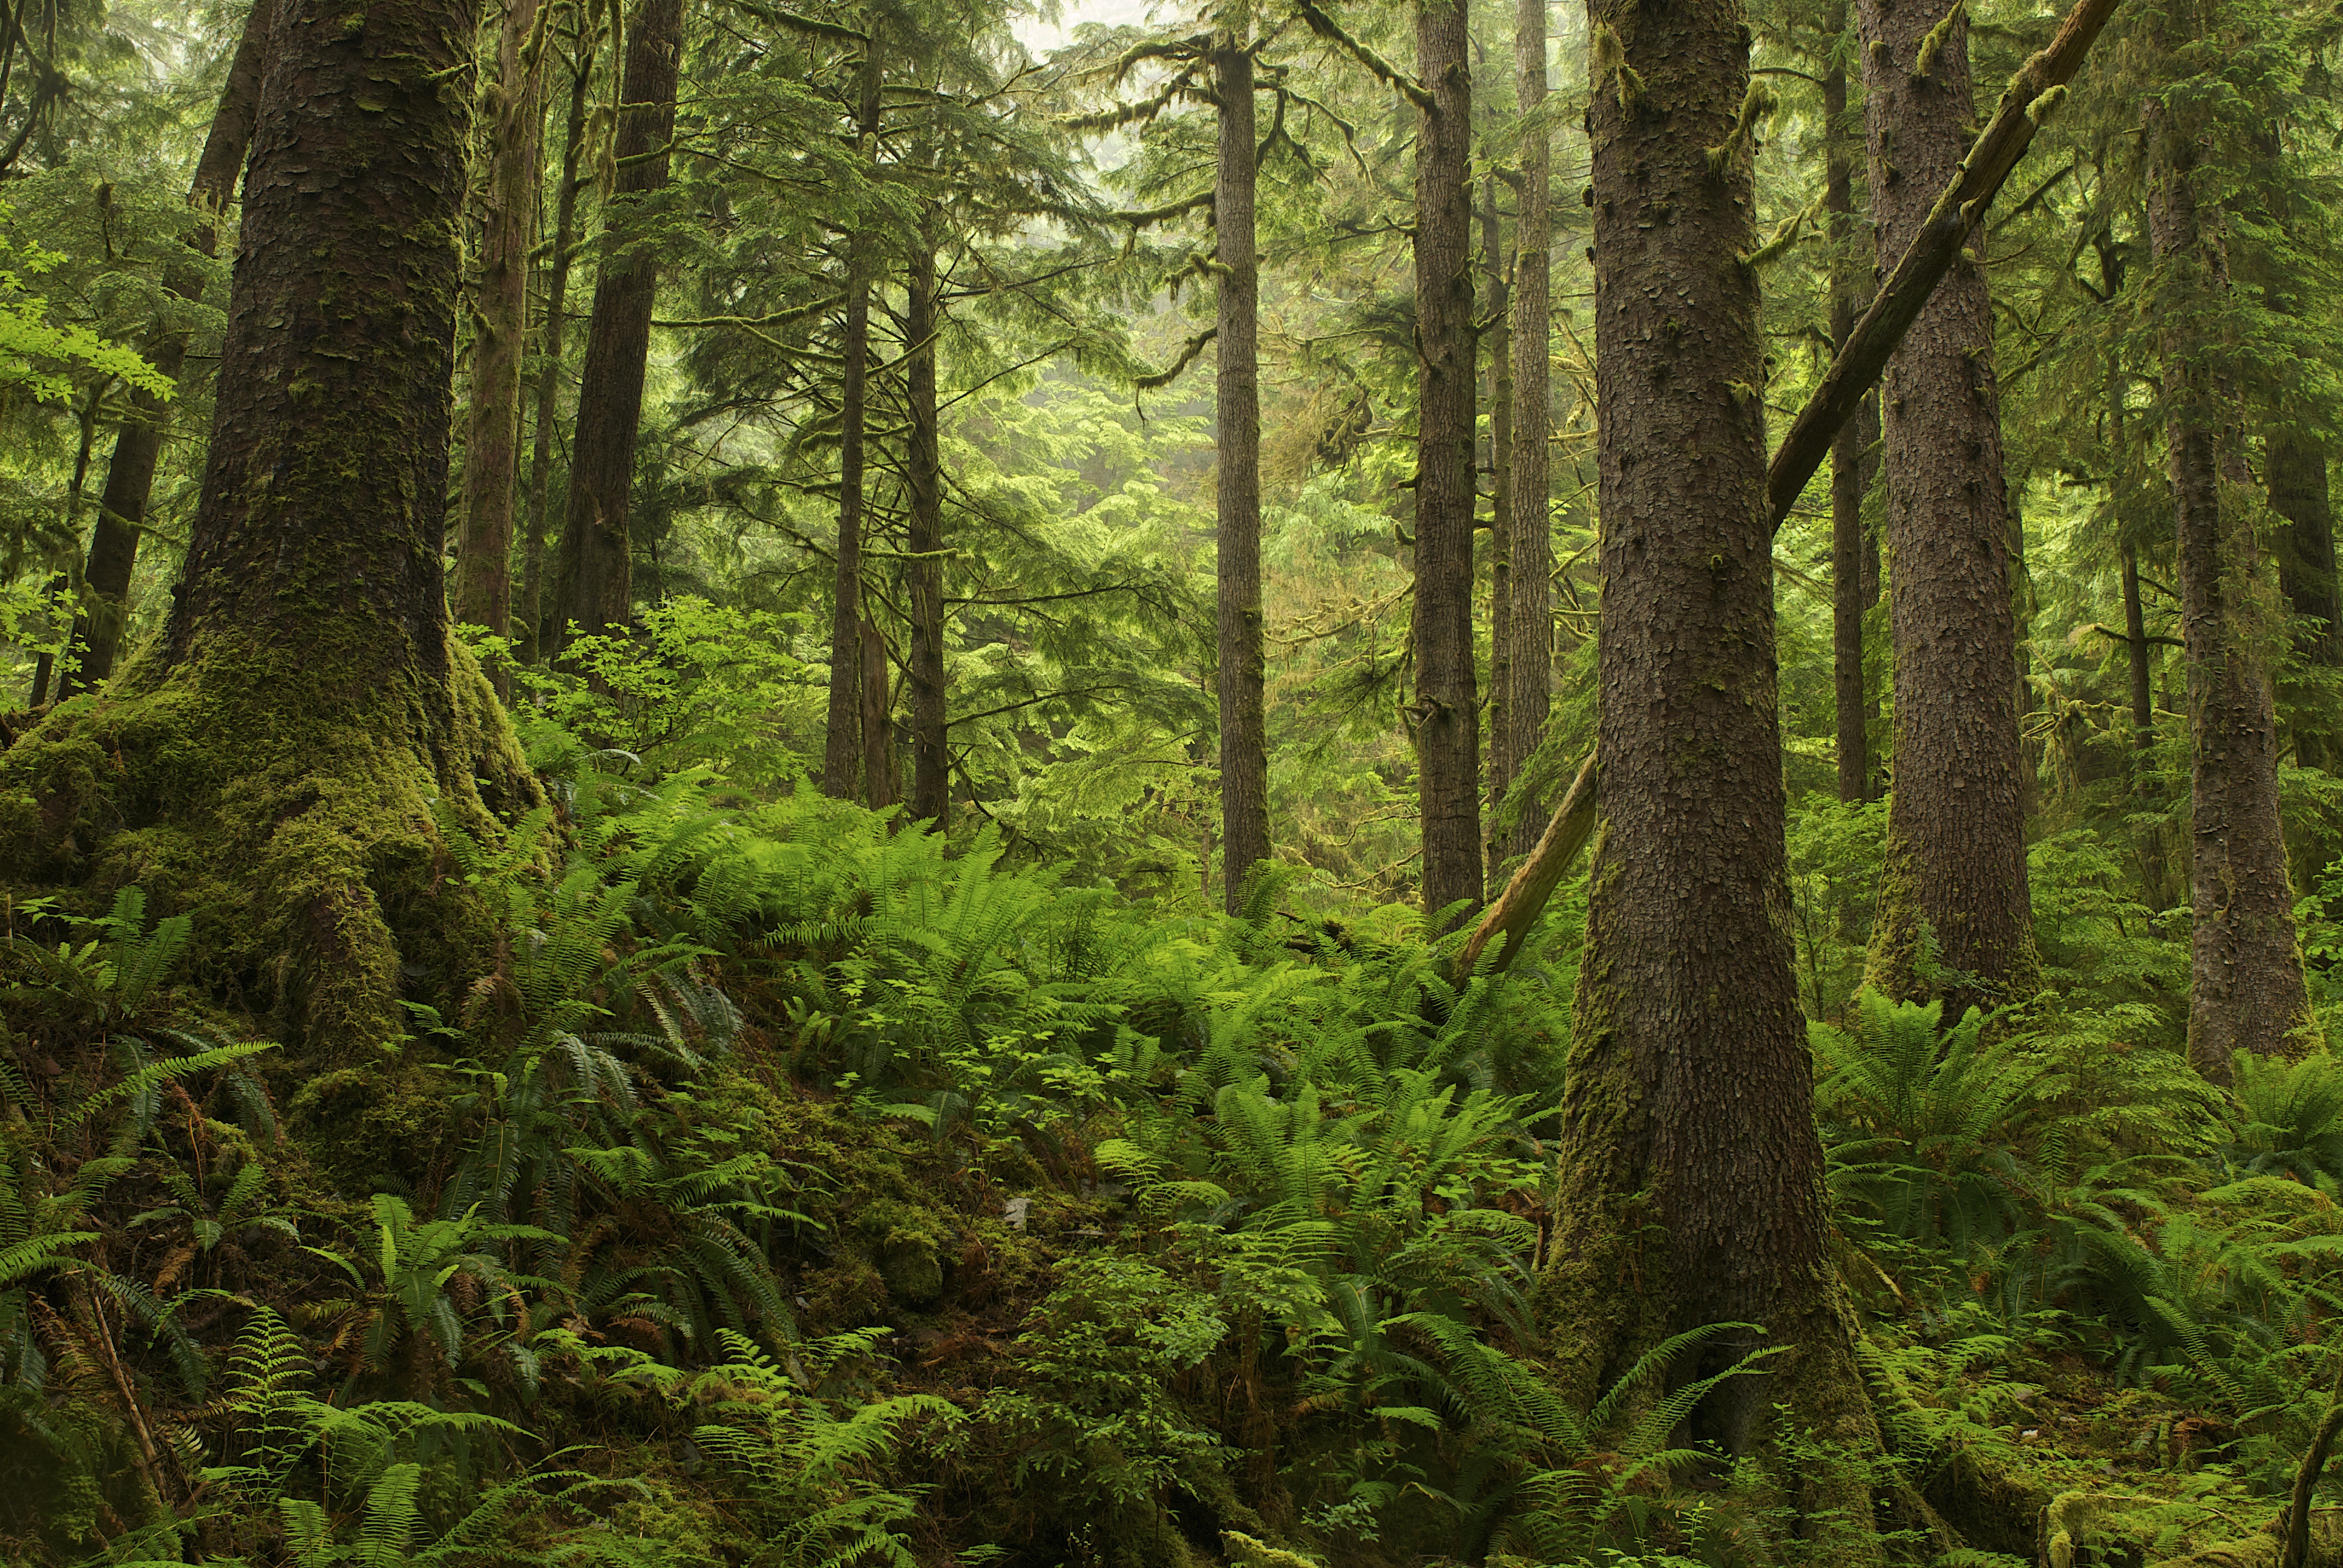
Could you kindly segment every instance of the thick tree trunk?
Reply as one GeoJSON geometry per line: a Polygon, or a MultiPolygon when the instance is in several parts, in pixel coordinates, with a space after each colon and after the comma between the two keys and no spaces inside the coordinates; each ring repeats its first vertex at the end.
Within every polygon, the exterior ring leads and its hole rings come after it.
{"type": "Polygon", "coordinates": [[[931,232],[914,246],[909,277],[906,326],[910,346],[906,378],[910,430],[908,471],[910,574],[912,618],[910,676],[913,754],[912,819],[942,827],[949,802],[942,558],[941,484],[937,377],[936,248],[931,232]]]}
{"type": "Polygon", "coordinates": [[[863,776],[868,804],[876,810],[896,804],[900,798],[899,779],[894,752],[890,698],[890,671],[885,638],[875,621],[866,618],[860,628],[862,712],[860,728],[864,739],[863,776]]]}
{"type": "MultiPolygon", "coordinates": [[[[655,249],[628,233],[646,196],[662,188],[667,181],[682,42],[682,0],[641,0],[628,25],[621,100],[613,150],[617,171],[605,215],[604,252],[598,269],[580,386],[560,568],[559,615],[589,636],[625,627],[631,614],[630,492],[659,268],[655,249]]],[[[554,628],[556,648],[567,638],[566,624],[554,628]]]]}
{"type": "Polygon", "coordinates": [[[543,115],[538,65],[543,51],[528,50],[539,0],[506,0],[498,40],[497,85],[488,95],[493,110],[482,212],[482,243],[477,294],[465,458],[463,510],[451,596],[451,613],[458,623],[482,626],[499,638],[510,633],[511,558],[518,471],[523,366],[527,340],[528,260],[535,222],[543,115]]]}
{"type": "Polygon", "coordinates": [[[558,418],[567,320],[567,293],[576,237],[576,213],[588,93],[592,77],[594,55],[581,26],[574,40],[578,54],[573,62],[554,236],[547,263],[546,317],[540,342],[543,363],[536,390],[529,487],[529,514],[525,545],[520,610],[531,656],[559,638],[545,637],[543,593],[544,548],[552,498],[553,437],[558,418]]]}
{"type": "Polygon", "coordinates": [[[1256,123],[1250,21],[1242,5],[1213,37],[1214,85],[1220,100],[1213,207],[1217,268],[1217,491],[1218,684],[1224,908],[1239,911],[1248,872],[1271,855],[1266,749],[1264,628],[1260,551],[1260,408],[1257,364],[1258,269],[1255,214],[1256,123]]]}
{"type": "Polygon", "coordinates": [[[447,478],[452,349],[461,277],[456,241],[465,196],[463,105],[445,85],[470,55],[476,21],[472,0],[377,0],[360,30],[327,0],[282,0],[271,26],[204,486],[179,593],[164,636],[86,709],[64,710],[0,757],[0,878],[78,883],[93,897],[136,879],[162,908],[195,910],[202,976],[251,1001],[277,996],[287,1040],[314,1060],[367,1059],[403,1037],[402,980],[459,994],[481,932],[478,900],[445,878],[441,820],[492,839],[498,813],[534,804],[538,793],[487,681],[450,634],[439,559],[447,478]]]}
{"type": "Polygon", "coordinates": [[[1471,100],[1463,0],[1414,0],[1419,75],[1431,100],[1420,112],[1416,155],[1416,233],[1413,245],[1418,350],[1418,450],[1413,638],[1418,701],[1415,708],[1424,911],[1430,920],[1458,902],[1477,908],[1483,894],[1479,761],[1479,710],[1473,627],[1473,553],[1475,392],[1469,179],[1471,100]]]}
{"type": "MultiPolygon", "coordinates": [[[[1670,1333],[1719,1322],[1765,1324],[1769,1345],[1795,1348],[1765,1376],[1731,1380],[1694,1419],[1695,1432],[1743,1452],[1769,1447],[1765,1417],[1777,1399],[1790,1405],[1789,1429],[1825,1452],[1875,1455],[1881,1445],[1827,1257],[1823,1158],[1812,1115],[1812,1072],[1790,950],[1758,282],[1735,258],[1752,249],[1752,158],[1745,133],[1749,36],[1740,0],[1594,0],[1592,115],[1603,606],[1598,759],[1604,834],[1594,856],[1586,946],[1564,1091],[1557,1227],[1541,1307],[1566,1395],[1583,1401],[1670,1333]]],[[[1845,1557],[1876,1552],[1868,1473],[1852,1464],[1785,1467],[1780,1482],[1805,1519],[1840,1509],[1845,1557]]],[[[1704,1347],[1703,1367],[1714,1371],[1755,1342],[1727,1333],[1704,1347]]]]}
{"type": "MultiPolygon", "coordinates": [[[[131,414],[116,436],[85,566],[83,650],[60,684],[60,695],[94,688],[110,678],[118,657],[140,536],[168,422],[168,405],[142,389],[131,397],[131,414]]],[[[216,254],[218,217],[234,197],[252,135],[273,0],[256,0],[248,13],[187,196],[196,219],[185,239],[196,256],[207,261],[216,254]]],[[[187,330],[165,327],[151,339],[145,353],[156,370],[176,380],[182,373],[191,337],[187,330]]],[[[202,262],[192,258],[166,266],[165,290],[177,298],[194,300],[202,293],[205,273],[202,262]]]]}
{"type": "MultiPolygon", "coordinates": [[[[1865,668],[1865,621],[1876,595],[1876,570],[1865,571],[1867,535],[1862,513],[1869,479],[1865,421],[1860,414],[1842,426],[1832,440],[1830,491],[1833,526],[1834,669],[1836,717],[1836,755],[1839,799],[1850,803],[1876,799],[1869,734],[1870,709],[1865,668]]],[[[1871,269],[1857,254],[1853,198],[1854,145],[1847,116],[1847,83],[1844,65],[1835,58],[1822,83],[1825,118],[1826,176],[1825,198],[1832,259],[1830,330],[1835,348],[1843,351],[1853,335],[1860,294],[1871,269]]],[[[1843,34],[1847,22],[1843,5],[1833,35],[1843,34]]]]}
{"type": "MultiPolygon", "coordinates": [[[[2334,524],[2326,452],[2320,441],[2296,432],[2273,431],[2267,441],[2267,487],[2271,508],[2281,519],[2277,545],[2281,589],[2294,615],[2305,621],[2296,638],[2296,655],[2313,668],[2343,668],[2343,591],[2338,591],[2334,524]]],[[[2293,723],[2297,759],[2301,766],[2332,769],[2337,758],[2331,699],[2321,696],[2293,723]]]]}
{"type": "MultiPolygon", "coordinates": [[[[2039,981],[2026,875],[2009,544],[1988,286],[1973,253],[1956,259],[1889,361],[1883,385],[1895,683],[1895,764],[1886,856],[1867,979],[1893,997],[1942,996],[1949,1010],[2031,998],[2039,981]]],[[[1901,254],[1925,228],[1937,194],[1959,171],[1974,137],[1966,11],[1863,0],[1856,8],[1865,65],[1871,206],[1883,254],[1901,254]]]]}
{"type": "Polygon", "coordinates": [[[2242,450],[2241,409],[2231,385],[2208,357],[2203,323],[2218,318],[2228,283],[2218,224],[2201,214],[2195,182],[2198,151],[2191,130],[2160,96],[2151,96],[2145,117],[2150,173],[2149,226],[2152,252],[2170,283],[2161,329],[2168,472],[2172,489],[2192,740],[2191,898],[2194,911],[2188,1044],[2191,1063],[2212,1082],[2228,1082],[2235,1051],[2289,1055],[2308,1046],[2311,1022],[2296,933],[2277,786],[2278,740],[2270,673],[2262,652],[2279,610],[2264,574],[2250,515],[2233,497],[2248,484],[2242,450]]]}
{"type": "MultiPolygon", "coordinates": [[[[867,382],[870,345],[870,243],[860,229],[848,236],[840,417],[840,477],[822,788],[832,799],[854,799],[862,759],[864,709],[860,692],[861,569],[867,382]]],[[[880,35],[874,26],[865,48],[860,75],[858,117],[860,155],[867,164],[875,161],[879,145],[881,61],[880,35]]]]}
{"type": "MultiPolygon", "coordinates": [[[[1542,740],[1550,709],[1552,648],[1550,478],[1551,146],[1545,134],[1524,139],[1510,301],[1511,457],[1508,487],[1508,678],[1500,744],[1507,756],[1509,788],[1542,740]]],[[[1547,93],[1547,0],[1516,0],[1513,39],[1519,106],[1525,115],[1544,105],[1547,93]]],[[[1504,840],[1506,855],[1529,854],[1539,845],[1543,800],[1518,800],[1513,829],[1504,840]]]]}
{"type": "Polygon", "coordinates": [[[1491,518],[1489,632],[1490,636],[1487,782],[1490,814],[1486,851],[1488,882],[1498,882],[1512,835],[1495,828],[1521,760],[1512,750],[1509,720],[1513,629],[1510,607],[1513,386],[1508,314],[1509,292],[1497,191],[1501,181],[1493,176],[1483,182],[1481,212],[1481,254],[1487,291],[1486,353],[1490,431],[1491,518]]]}

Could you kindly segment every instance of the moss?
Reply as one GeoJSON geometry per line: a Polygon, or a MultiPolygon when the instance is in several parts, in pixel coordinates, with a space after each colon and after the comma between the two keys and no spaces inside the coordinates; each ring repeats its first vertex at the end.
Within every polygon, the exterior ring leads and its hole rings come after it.
{"type": "Polygon", "coordinates": [[[475,838],[495,839],[501,818],[540,799],[504,714],[474,659],[452,641],[437,658],[410,658],[403,682],[337,684],[331,643],[292,655],[216,637],[173,666],[150,644],[104,693],[63,703],[0,757],[0,889],[68,890],[92,909],[126,884],[143,885],[156,913],[194,913],[200,980],[230,1003],[265,1015],[306,1062],[354,1062],[400,1039],[402,988],[456,993],[490,948],[487,911],[451,870],[434,806],[475,838]]]}

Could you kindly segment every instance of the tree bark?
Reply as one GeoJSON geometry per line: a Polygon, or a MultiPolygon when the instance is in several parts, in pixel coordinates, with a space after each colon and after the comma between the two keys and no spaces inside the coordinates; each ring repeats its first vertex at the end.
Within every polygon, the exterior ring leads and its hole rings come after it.
{"type": "MultiPolygon", "coordinates": [[[[1830,491],[1833,528],[1834,671],[1836,716],[1836,757],[1839,799],[1851,803],[1875,799],[1865,658],[1865,621],[1877,592],[1875,571],[1866,582],[1863,503],[1869,479],[1865,423],[1860,413],[1843,424],[1832,439],[1830,491]]],[[[1835,351],[1844,351],[1852,337],[1862,279],[1870,269],[1858,260],[1853,197],[1854,146],[1847,119],[1847,81],[1843,63],[1835,55],[1822,85],[1825,120],[1826,176],[1825,198],[1832,259],[1830,330],[1835,351]]],[[[1842,5],[1832,35],[1835,40],[1845,32],[1847,15],[1842,5]]]]}
{"type": "Polygon", "coordinates": [[[443,820],[483,839],[539,797],[492,690],[450,632],[440,564],[447,489],[455,313],[462,288],[457,239],[466,195],[464,106],[446,84],[470,55],[477,19],[472,0],[377,0],[357,29],[327,0],[283,0],[270,29],[203,492],[175,606],[163,636],[88,705],[63,710],[0,757],[0,878],[81,885],[92,899],[136,879],[159,908],[194,910],[202,975],[252,1004],[276,996],[285,1039],[310,1061],[368,1060],[404,1037],[401,987],[432,978],[461,995],[487,920],[476,897],[444,877],[443,820]]]}
{"type": "Polygon", "coordinates": [[[912,618],[910,673],[912,715],[913,782],[910,808],[911,819],[942,827],[949,802],[942,564],[941,483],[937,377],[936,246],[930,231],[914,246],[909,276],[906,324],[910,347],[906,376],[910,437],[908,467],[910,574],[912,618]]]}
{"type": "MultiPolygon", "coordinates": [[[[1769,1344],[1795,1347],[1767,1376],[1731,1379],[1694,1415],[1694,1434],[1748,1452],[1775,1400],[1789,1404],[1788,1429],[1839,1452],[1876,1453],[1881,1445],[1827,1257],[1822,1152],[1812,1116],[1812,1073],[1791,950],[1757,280],[1737,259],[1754,247],[1747,26],[1740,0],[1593,0],[1592,140],[1603,616],[1599,649],[1599,794],[1607,829],[1594,859],[1585,951],[1564,1086],[1557,1230],[1540,1306],[1565,1397],[1583,1401],[1672,1332],[1724,1322],[1765,1324],[1769,1344]]],[[[1794,1468],[1784,1476],[1802,1513],[1845,1509],[1845,1531],[1867,1538],[1875,1514],[1860,1465],[1794,1468]]],[[[1755,1342],[1736,1332],[1715,1336],[1676,1377],[1724,1368],[1755,1342]]]]}
{"type": "MultiPolygon", "coordinates": [[[[2273,430],[2267,439],[2266,484],[2271,508],[2281,520],[2276,543],[2281,589],[2294,616],[2309,623],[2298,629],[2295,644],[2297,656],[2309,666],[2328,669],[2343,668],[2343,592],[2338,592],[2336,546],[2326,451],[2319,440],[2297,431],[2273,430]]],[[[2326,711],[2332,699],[2315,698],[2308,713],[2298,715],[2293,728],[2297,759],[2301,766],[2332,769],[2337,759],[2332,719],[2326,711]]]]}
{"type": "MultiPolygon", "coordinates": [[[[169,419],[169,406],[150,393],[139,389],[132,393],[130,416],[117,433],[84,574],[83,651],[60,680],[60,696],[95,688],[111,677],[120,650],[139,540],[169,419]]],[[[194,256],[166,266],[166,293],[186,301],[199,298],[205,281],[204,263],[216,255],[218,218],[233,199],[251,139],[273,0],[256,0],[249,10],[187,196],[196,220],[185,237],[194,256]]],[[[156,370],[176,380],[182,375],[191,333],[165,327],[156,331],[145,350],[156,370]]]]}
{"type": "Polygon", "coordinates": [[[1512,678],[1511,574],[1513,373],[1510,350],[1509,291],[1497,190],[1501,181],[1493,175],[1483,182],[1481,214],[1481,255],[1488,295],[1485,329],[1490,430],[1491,519],[1489,633],[1490,637],[1487,783],[1490,809],[1486,851],[1488,882],[1497,882],[1513,835],[1496,827],[1521,760],[1512,750],[1512,729],[1508,720],[1512,678]]]}
{"type": "MultiPolygon", "coordinates": [[[[2039,980],[2026,864],[2009,518],[2006,502],[1990,297],[1977,257],[1966,252],[1955,260],[1888,362],[1882,389],[1895,678],[1895,765],[1885,862],[1866,979],[1895,998],[1941,997],[1950,1013],[2032,998],[2039,980]]],[[[1883,252],[1899,254],[1923,235],[1936,193],[1959,176],[1973,136],[1966,10],[1860,0],[1872,211],[1883,252]]]]}
{"type": "Polygon", "coordinates": [[[559,638],[544,636],[542,590],[545,545],[552,496],[552,444],[558,416],[567,322],[567,295],[576,236],[576,209],[580,183],[578,168],[585,127],[587,98],[593,73],[594,52],[581,23],[573,41],[578,53],[573,62],[554,236],[547,264],[546,315],[540,343],[544,361],[536,388],[529,486],[529,516],[525,544],[520,609],[531,656],[559,638]]]}
{"type": "Polygon", "coordinates": [[[2169,477],[2173,499],[2192,745],[2191,895],[2194,914],[2188,1043],[2191,1063],[2214,1083],[2229,1082],[2234,1051],[2290,1055],[2308,1048],[2312,1025],[2296,934],[2277,785],[2278,740],[2270,673],[2263,653],[2278,611],[2261,567],[2252,518],[2237,498],[2248,483],[2242,448],[2242,407],[2201,323],[2219,319],[2228,284],[2217,210],[2209,220],[2198,206],[2197,133],[2158,94],[2150,96],[2145,118],[2149,164],[2149,228],[2153,256],[2168,279],[2160,332],[2169,477]]]}
{"type": "MultiPolygon", "coordinates": [[[[631,615],[630,492],[659,268],[654,248],[631,232],[647,196],[664,187],[668,174],[682,41],[683,0],[641,0],[628,29],[626,63],[613,151],[617,171],[604,215],[604,253],[598,269],[581,379],[560,565],[560,615],[589,636],[625,627],[631,615]]],[[[567,625],[556,625],[555,648],[566,640],[567,625]]]]}
{"type": "Polygon", "coordinates": [[[1256,120],[1249,6],[1233,5],[1212,41],[1215,89],[1220,101],[1213,206],[1218,285],[1216,326],[1217,462],[1218,687],[1224,907],[1232,914],[1241,910],[1248,872],[1272,855],[1266,750],[1264,629],[1260,550],[1260,408],[1258,381],[1258,267],[1255,213],[1256,120]]]}
{"type": "Polygon", "coordinates": [[[1430,99],[1418,115],[1414,255],[1419,415],[1413,642],[1418,699],[1415,709],[1424,911],[1435,922],[1452,905],[1479,906],[1483,893],[1479,762],[1479,706],[1473,628],[1473,555],[1475,391],[1469,169],[1472,106],[1463,0],[1415,0],[1418,75],[1430,99]]]}
{"type": "Polygon", "coordinates": [[[511,558],[518,469],[523,364],[527,341],[528,259],[535,221],[543,114],[538,65],[542,48],[530,48],[539,0],[506,0],[498,41],[497,83],[488,97],[494,106],[482,210],[482,243],[475,317],[464,475],[464,497],[450,610],[458,624],[479,625],[499,638],[510,633],[511,558]]]}
{"type": "Polygon", "coordinates": [[[2127,544],[2121,550],[2121,585],[2126,618],[2131,713],[2134,729],[2134,792],[2144,789],[2155,742],[2155,726],[2150,669],[2150,656],[2140,589],[2137,549],[2127,544]]]}
{"type": "MultiPolygon", "coordinates": [[[[1543,738],[1550,709],[1552,650],[1550,478],[1551,147],[1548,135],[1532,135],[1523,143],[1510,306],[1512,447],[1508,490],[1508,677],[1501,745],[1508,757],[1508,781],[1516,779],[1543,738]]],[[[1543,106],[1548,93],[1546,0],[1516,0],[1513,38],[1519,108],[1526,115],[1543,106]]],[[[1506,853],[1527,854],[1538,846],[1540,800],[1519,800],[1506,853]]]]}
{"type": "Polygon", "coordinates": [[[890,697],[890,674],[886,640],[877,623],[866,617],[860,628],[862,712],[860,728],[864,739],[863,774],[867,802],[875,810],[895,805],[900,798],[898,771],[894,755],[890,697]]]}
{"type": "MultiPolygon", "coordinates": [[[[822,788],[832,799],[854,799],[863,753],[860,648],[862,523],[870,309],[869,236],[860,227],[847,237],[847,268],[840,412],[840,482],[822,788]]],[[[858,116],[860,156],[875,170],[880,113],[880,40],[875,23],[865,47],[860,75],[858,116]]]]}

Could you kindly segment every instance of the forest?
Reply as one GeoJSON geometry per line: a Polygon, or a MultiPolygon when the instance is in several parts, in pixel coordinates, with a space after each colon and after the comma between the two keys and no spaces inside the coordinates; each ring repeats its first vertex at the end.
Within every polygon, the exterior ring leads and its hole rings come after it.
{"type": "Polygon", "coordinates": [[[2343,451],[2343,11],[2324,0],[0,0],[0,1560],[13,1566],[977,1568],[2343,1568],[2343,702],[2330,455],[2343,451]]]}

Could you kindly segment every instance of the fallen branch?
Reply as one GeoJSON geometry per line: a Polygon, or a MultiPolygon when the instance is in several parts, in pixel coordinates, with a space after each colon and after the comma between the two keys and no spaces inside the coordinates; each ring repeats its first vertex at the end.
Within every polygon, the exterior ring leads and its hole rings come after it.
{"type": "Polygon", "coordinates": [[[1493,976],[1506,970],[1556,888],[1591,835],[1597,817],[1597,770],[1593,752],[1585,759],[1534,850],[1511,879],[1500,898],[1485,911],[1459,956],[1455,973],[1460,980],[1472,976],[1486,946],[1502,932],[1504,940],[1488,970],[1493,976]]]}
{"type": "Polygon", "coordinates": [[[2028,147],[2036,130],[2055,110],[2118,0],[2078,0],[2048,45],[2027,60],[2012,79],[1993,118],[1973,145],[1956,175],[1793,424],[1768,467],[1768,497],[1772,526],[1777,530],[1825,457],[1836,433],[1879,377],[1889,357],[1958,255],[1987,207],[2028,147]]]}

